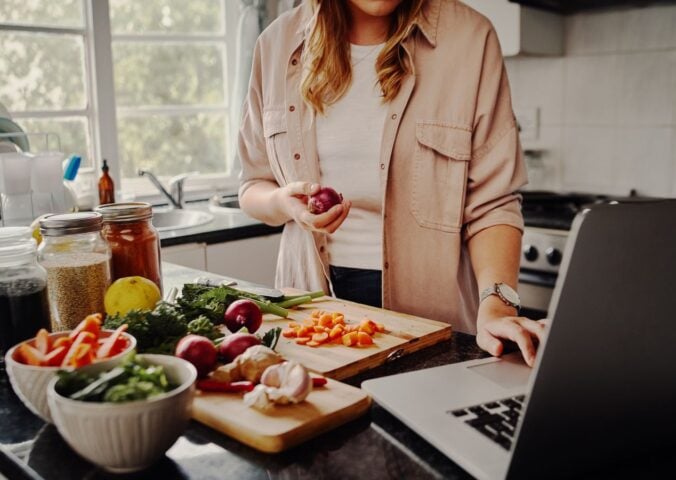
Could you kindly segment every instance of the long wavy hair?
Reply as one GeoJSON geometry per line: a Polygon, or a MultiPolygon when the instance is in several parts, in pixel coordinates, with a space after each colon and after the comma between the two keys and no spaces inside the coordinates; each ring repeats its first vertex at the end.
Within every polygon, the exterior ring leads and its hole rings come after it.
{"type": "MultiPolygon", "coordinates": [[[[314,12],[302,54],[303,72],[301,80],[301,93],[306,102],[317,112],[324,113],[326,107],[338,101],[346,92],[351,84],[352,74],[349,37],[350,16],[346,0],[308,0],[314,12]]],[[[410,34],[416,18],[421,11],[425,0],[403,0],[392,13],[388,38],[376,61],[376,70],[384,101],[389,102],[396,96],[406,75],[411,73],[411,67],[407,61],[402,42],[410,34]]]]}

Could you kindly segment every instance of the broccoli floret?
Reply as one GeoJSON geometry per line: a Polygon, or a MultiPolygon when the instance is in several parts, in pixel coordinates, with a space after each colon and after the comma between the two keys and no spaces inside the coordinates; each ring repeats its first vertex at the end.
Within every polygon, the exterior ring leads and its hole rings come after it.
{"type": "Polygon", "coordinates": [[[201,335],[213,340],[221,336],[222,336],[220,332],[216,326],[205,316],[201,315],[188,323],[188,332],[197,335],[201,335]]]}

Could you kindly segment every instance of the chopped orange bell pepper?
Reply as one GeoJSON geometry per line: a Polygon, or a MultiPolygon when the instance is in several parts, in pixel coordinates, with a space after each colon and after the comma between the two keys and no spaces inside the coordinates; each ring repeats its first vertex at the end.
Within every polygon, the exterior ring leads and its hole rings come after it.
{"type": "Polygon", "coordinates": [[[78,368],[92,363],[94,359],[94,354],[92,345],[90,344],[81,343],[77,348],[69,362],[69,365],[78,368]]]}
{"type": "Polygon", "coordinates": [[[66,351],[71,345],[72,341],[68,336],[64,336],[56,339],[53,343],[52,348],[57,348],[62,346],[66,347],[66,351]]]}

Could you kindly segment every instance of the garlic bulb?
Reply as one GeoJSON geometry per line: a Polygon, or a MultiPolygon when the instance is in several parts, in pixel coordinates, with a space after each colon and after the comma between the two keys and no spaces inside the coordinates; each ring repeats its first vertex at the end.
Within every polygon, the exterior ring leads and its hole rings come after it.
{"type": "Polygon", "coordinates": [[[293,404],[303,402],[312,390],[312,380],[306,369],[301,365],[293,361],[288,361],[283,363],[270,366],[266,369],[261,378],[261,383],[251,392],[247,393],[244,397],[245,405],[263,409],[268,408],[274,404],[293,404]]]}

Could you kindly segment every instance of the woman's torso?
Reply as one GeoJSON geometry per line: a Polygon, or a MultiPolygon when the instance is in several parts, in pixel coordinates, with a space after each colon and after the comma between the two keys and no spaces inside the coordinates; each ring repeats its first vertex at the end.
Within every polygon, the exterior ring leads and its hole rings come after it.
{"type": "MultiPolygon", "coordinates": [[[[459,331],[473,331],[477,304],[476,285],[463,241],[468,221],[483,214],[481,209],[490,203],[490,187],[481,193],[487,200],[467,192],[473,181],[470,165],[473,157],[489,148],[505,150],[503,156],[514,156],[518,150],[518,140],[512,133],[506,141],[501,131],[492,136],[481,129],[513,131],[514,123],[508,91],[493,98],[483,98],[480,89],[487,73],[502,74],[504,69],[498,47],[497,58],[489,61],[492,72],[487,72],[487,45],[494,34],[489,22],[462,3],[451,0],[428,0],[416,32],[404,43],[416,74],[406,78],[396,98],[387,105],[378,161],[383,215],[382,239],[383,307],[452,323],[459,331]],[[495,114],[491,121],[498,125],[488,125],[479,118],[495,114]]],[[[254,73],[252,86],[260,97],[265,151],[274,180],[281,186],[293,181],[319,182],[321,178],[316,142],[316,129],[312,112],[300,97],[301,53],[304,29],[308,20],[307,6],[303,5],[274,22],[259,39],[259,80],[254,73]]],[[[279,259],[277,285],[311,289],[326,288],[328,260],[327,236],[309,233],[290,222],[285,229],[279,259]]],[[[524,172],[514,166],[513,173],[503,173],[504,182],[490,178],[491,188],[513,192],[526,181],[524,172]]],[[[260,166],[245,165],[243,183],[268,175],[260,166]]],[[[513,198],[505,201],[514,223],[518,223],[513,198]]],[[[253,136],[261,133],[242,130],[245,142],[254,142],[253,136]]],[[[484,167],[477,162],[476,177],[482,182],[484,167]]]]}

